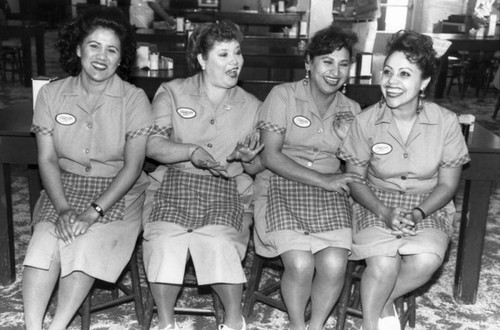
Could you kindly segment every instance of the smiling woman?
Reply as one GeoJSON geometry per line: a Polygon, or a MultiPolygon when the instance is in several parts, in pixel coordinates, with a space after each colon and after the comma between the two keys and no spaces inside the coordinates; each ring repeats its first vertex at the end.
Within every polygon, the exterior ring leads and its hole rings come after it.
{"type": "Polygon", "coordinates": [[[71,76],[45,85],[39,90],[34,111],[32,130],[36,135],[38,150],[38,164],[44,188],[33,215],[34,232],[24,260],[23,297],[26,329],[41,329],[46,309],[56,283],[59,279],[58,306],[50,327],[56,329],[66,328],[96,279],[115,282],[130,258],[140,230],[146,177],[142,170],[147,140],[153,121],[149,102],[144,91],[123,81],[119,75],[125,75],[134,58],[135,50],[131,28],[125,16],[115,7],[90,11],[62,27],[57,42],[62,66],[71,76]]]}

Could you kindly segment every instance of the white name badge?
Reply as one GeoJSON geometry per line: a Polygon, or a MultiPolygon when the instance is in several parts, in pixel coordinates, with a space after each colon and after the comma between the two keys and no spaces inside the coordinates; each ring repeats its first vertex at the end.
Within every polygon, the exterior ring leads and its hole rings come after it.
{"type": "Polygon", "coordinates": [[[188,108],[179,108],[176,110],[179,115],[183,118],[188,119],[194,118],[196,115],[196,114],[195,110],[188,108]]]}
{"type": "Polygon", "coordinates": [[[311,121],[305,117],[303,116],[297,116],[293,118],[293,120],[294,124],[298,126],[298,127],[305,128],[309,127],[311,125],[311,121]]]}
{"type": "Polygon", "coordinates": [[[393,148],[392,147],[390,144],[384,143],[376,143],[371,148],[373,153],[379,155],[385,155],[391,152],[393,148]]]}
{"type": "Polygon", "coordinates": [[[60,113],[62,114],[58,114],[55,118],[58,123],[62,125],[71,125],[75,123],[76,122],[76,118],[72,115],[67,113],[60,113]]]}

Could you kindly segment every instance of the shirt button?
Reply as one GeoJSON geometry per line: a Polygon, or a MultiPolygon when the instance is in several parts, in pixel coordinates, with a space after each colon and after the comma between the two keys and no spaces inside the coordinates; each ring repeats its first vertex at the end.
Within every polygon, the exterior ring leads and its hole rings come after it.
{"type": "Polygon", "coordinates": [[[83,150],[85,151],[84,152],[88,154],[89,153],[89,149],[87,148],[83,150]]]}
{"type": "Polygon", "coordinates": [[[311,167],[312,166],[312,162],[307,162],[307,166],[311,167]]]}
{"type": "Polygon", "coordinates": [[[405,194],[405,191],[399,191],[400,194],[405,194]]]}
{"type": "Polygon", "coordinates": [[[91,167],[86,167],[85,170],[86,172],[90,172],[91,171],[91,167]]]}
{"type": "Polygon", "coordinates": [[[309,232],[306,231],[305,233],[304,231],[304,235],[309,235],[309,232]]]}
{"type": "Polygon", "coordinates": [[[404,158],[408,158],[408,154],[406,153],[404,153],[403,156],[404,158]]]}
{"type": "Polygon", "coordinates": [[[397,235],[396,237],[397,239],[401,239],[403,237],[401,235],[397,235]]]}
{"type": "Polygon", "coordinates": [[[210,119],[210,124],[214,125],[215,124],[215,120],[213,118],[211,121],[210,119]]]}
{"type": "Polygon", "coordinates": [[[401,176],[402,181],[403,180],[406,180],[408,178],[405,176],[401,176]]]}
{"type": "Polygon", "coordinates": [[[193,229],[188,229],[187,232],[189,233],[193,232],[193,229]]]}
{"type": "Polygon", "coordinates": [[[91,123],[87,124],[87,126],[89,129],[93,129],[91,128],[93,127],[91,123]]]}
{"type": "Polygon", "coordinates": [[[318,130],[318,134],[322,134],[323,133],[323,129],[321,128],[319,129],[318,130]]]}
{"type": "Polygon", "coordinates": [[[212,148],[214,146],[210,143],[208,143],[207,146],[208,148],[212,148]]]}
{"type": "Polygon", "coordinates": [[[315,152],[318,152],[318,150],[319,149],[315,148],[314,147],[313,152],[317,153],[315,152]]]}

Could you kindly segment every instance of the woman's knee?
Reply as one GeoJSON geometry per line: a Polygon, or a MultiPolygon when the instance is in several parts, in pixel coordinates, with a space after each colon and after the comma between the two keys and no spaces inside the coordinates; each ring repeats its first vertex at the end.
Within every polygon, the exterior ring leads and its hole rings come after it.
{"type": "Polygon", "coordinates": [[[289,273],[289,274],[293,274],[297,276],[312,276],[314,272],[315,267],[314,266],[314,260],[311,254],[305,253],[304,251],[290,251],[285,253],[281,256],[284,265],[285,271],[289,273]],[[300,252],[296,254],[295,252],[300,252]]]}
{"type": "Polygon", "coordinates": [[[404,257],[404,265],[410,266],[413,274],[427,275],[430,276],[441,266],[443,260],[437,255],[432,253],[421,253],[423,254],[418,254],[410,256],[404,257]]]}

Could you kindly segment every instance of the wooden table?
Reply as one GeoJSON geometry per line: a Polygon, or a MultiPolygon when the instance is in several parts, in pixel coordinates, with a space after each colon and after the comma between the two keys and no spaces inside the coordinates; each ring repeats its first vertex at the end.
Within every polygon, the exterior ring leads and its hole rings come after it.
{"type": "Polygon", "coordinates": [[[15,20],[8,20],[6,25],[0,25],[0,40],[4,39],[15,38],[21,38],[23,59],[24,75],[24,86],[28,87],[31,86],[31,78],[34,76],[32,66],[31,39],[35,37],[37,69],[37,76],[45,76],[45,54],[44,37],[46,24],[41,22],[26,22],[15,20]]]}
{"type": "Polygon", "coordinates": [[[500,137],[495,135],[480,125],[475,124],[474,131],[469,134],[468,143],[469,152],[472,160],[465,169],[463,175],[465,182],[464,195],[457,253],[457,259],[454,288],[454,296],[457,301],[464,304],[475,304],[481,267],[481,263],[488,212],[491,192],[500,172],[500,137]]]}
{"type": "MultiPolygon", "coordinates": [[[[11,164],[22,164],[33,165],[37,164],[37,150],[35,138],[30,132],[30,128],[33,114],[31,101],[12,105],[5,109],[0,109],[0,229],[0,271],[0,286],[9,285],[15,281],[15,259],[13,227],[12,201],[11,196],[11,181],[10,168],[11,164]]],[[[30,205],[32,210],[41,189],[37,170],[35,166],[30,166],[28,171],[29,179],[30,205]]]]}
{"type": "Polygon", "coordinates": [[[447,81],[448,61],[447,55],[451,52],[460,51],[481,52],[479,51],[488,52],[494,52],[500,50],[500,36],[490,37],[470,37],[466,34],[429,33],[425,33],[429,36],[447,40],[453,42],[446,53],[441,57],[441,61],[435,89],[434,97],[439,98],[443,97],[447,81]]]}

